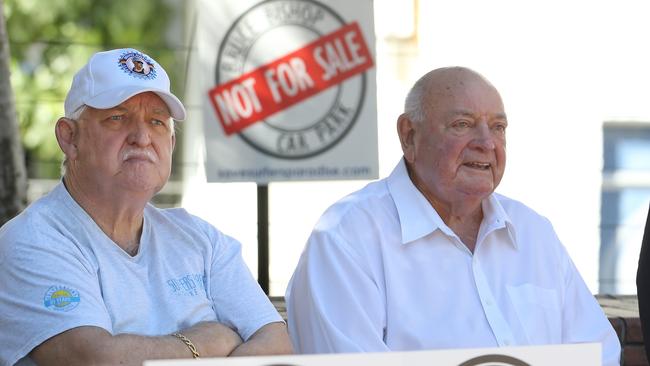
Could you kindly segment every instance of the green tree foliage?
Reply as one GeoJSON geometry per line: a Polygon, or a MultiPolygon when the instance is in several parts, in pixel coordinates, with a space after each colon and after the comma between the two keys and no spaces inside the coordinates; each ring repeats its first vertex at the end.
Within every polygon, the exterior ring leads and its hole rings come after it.
{"type": "Polygon", "coordinates": [[[170,22],[183,17],[174,12],[181,7],[164,0],[133,1],[124,0],[5,0],[4,8],[12,56],[12,80],[22,140],[27,156],[28,173],[30,177],[58,177],[62,156],[55,140],[53,130],[55,121],[63,114],[63,102],[74,74],[87,60],[91,54],[97,51],[125,47],[135,47],[157,59],[166,69],[175,84],[171,87],[176,90],[183,71],[179,64],[185,50],[179,48],[178,37],[170,37],[170,22]]]}

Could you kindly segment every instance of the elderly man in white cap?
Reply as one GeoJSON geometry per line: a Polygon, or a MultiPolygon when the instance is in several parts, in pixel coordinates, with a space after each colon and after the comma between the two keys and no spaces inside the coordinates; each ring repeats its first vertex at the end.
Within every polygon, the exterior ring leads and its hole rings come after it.
{"type": "Polygon", "coordinates": [[[0,229],[0,365],[27,364],[140,364],[147,359],[290,353],[291,348],[283,321],[256,283],[241,258],[239,243],[183,209],[159,209],[149,204],[150,199],[162,188],[169,178],[175,138],[173,121],[185,119],[185,110],[181,102],[170,92],[168,75],[152,57],[133,49],[119,49],[96,53],[76,75],[65,102],[65,115],[56,122],[56,138],[65,156],[63,180],[54,189],[0,229]]]}

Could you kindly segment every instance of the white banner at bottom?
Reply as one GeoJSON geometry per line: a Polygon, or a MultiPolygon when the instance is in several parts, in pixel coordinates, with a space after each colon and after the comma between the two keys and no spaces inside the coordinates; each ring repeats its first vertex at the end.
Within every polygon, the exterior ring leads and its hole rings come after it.
{"type": "Polygon", "coordinates": [[[566,366],[582,365],[597,366],[601,365],[601,345],[597,343],[512,347],[469,349],[374,353],[334,354],[312,355],[270,356],[231,358],[215,358],[196,360],[169,360],[149,361],[145,362],[144,366],[247,366],[566,366]]]}

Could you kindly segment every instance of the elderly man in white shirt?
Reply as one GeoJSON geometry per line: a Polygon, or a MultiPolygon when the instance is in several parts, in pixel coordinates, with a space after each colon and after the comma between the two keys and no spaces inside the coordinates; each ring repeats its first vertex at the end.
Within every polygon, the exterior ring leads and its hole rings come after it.
{"type": "Polygon", "coordinates": [[[405,110],[396,123],[404,156],[389,177],[373,183],[341,200],[326,211],[314,229],[293,276],[286,295],[290,334],[295,350],[302,353],[361,352],[601,342],[603,365],[619,365],[620,345],[616,334],[572,262],[548,220],[521,203],[494,192],[504,173],[507,118],[499,92],[482,76],[467,68],[453,67],[433,70],[416,82],[406,99],[405,110]]]}

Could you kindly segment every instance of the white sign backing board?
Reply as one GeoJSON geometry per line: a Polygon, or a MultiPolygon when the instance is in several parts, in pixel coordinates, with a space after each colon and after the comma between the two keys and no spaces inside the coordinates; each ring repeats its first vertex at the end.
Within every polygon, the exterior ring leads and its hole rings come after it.
{"type": "Polygon", "coordinates": [[[584,344],[513,347],[424,351],[378,353],[336,354],[229,358],[218,358],[195,360],[172,360],[150,361],[145,362],[144,366],[296,366],[489,366],[569,366],[582,365],[597,366],[601,365],[601,346],[597,343],[588,343],[584,344]]]}
{"type": "Polygon", "coordinates": [[[206,143],[206,174],[209,181],[251,181],[261,183],[275,181],[373,179],[378,176],[374,32],[372,0],[199,0],[195,57],[190,58],[190,73],[200,73],[201,105],[206,143]]]}

